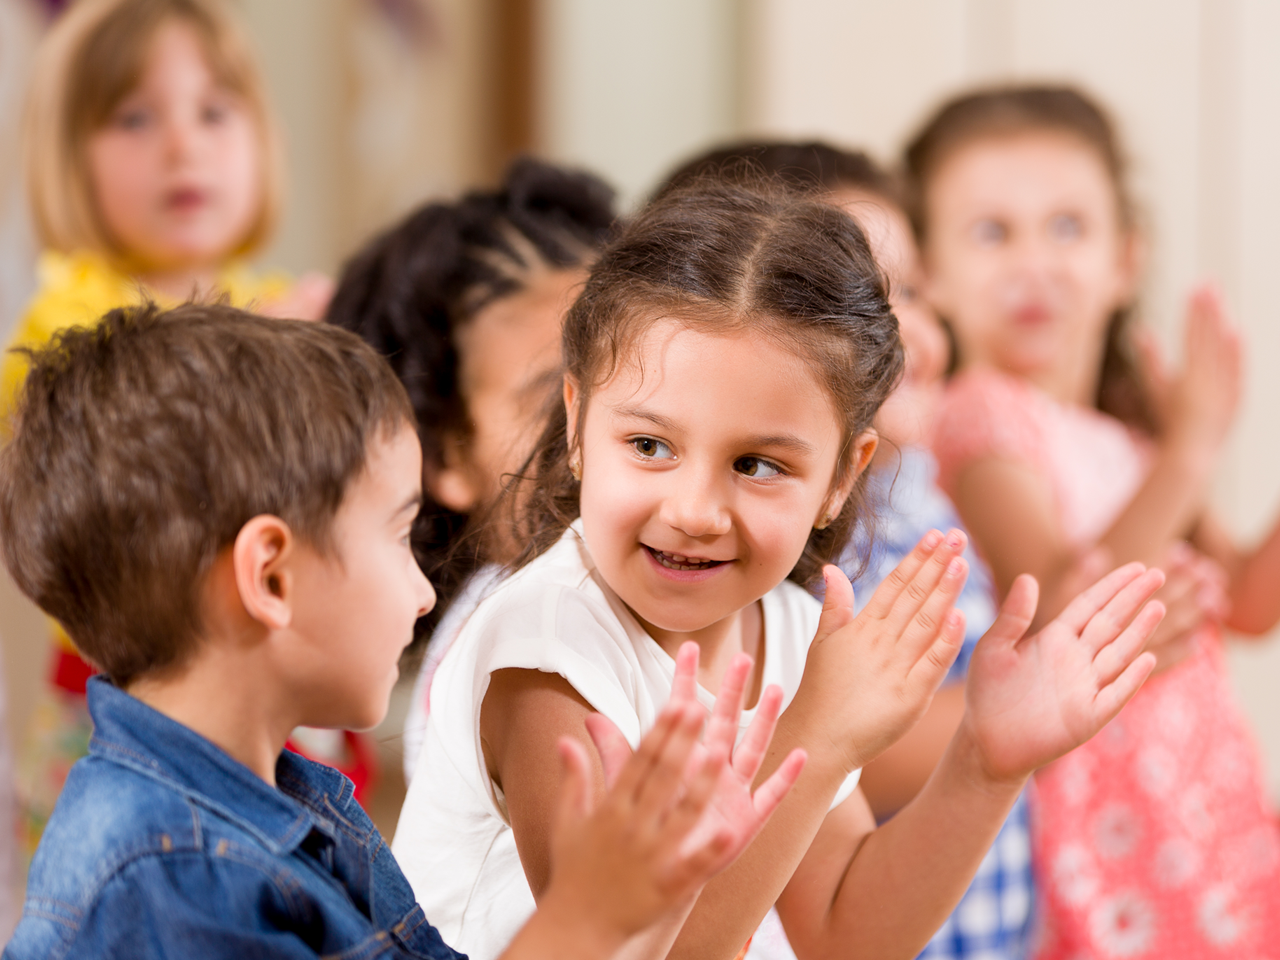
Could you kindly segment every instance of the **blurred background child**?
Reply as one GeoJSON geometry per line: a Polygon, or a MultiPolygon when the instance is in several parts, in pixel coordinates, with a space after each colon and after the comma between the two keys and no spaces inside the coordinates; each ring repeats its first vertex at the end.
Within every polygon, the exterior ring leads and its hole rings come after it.
{"type": "Polygon", "coordinates": [[[931,300],[953,329],[959,344],[959,374],[950,386],[935,438],[942,478],[1003,592],[1022,571],[1036,574],[1045,592],[1040,617],[1053,615],[1060,585],[1083,549],[1101,544],[1116,563],[1137,559],[1160,563],[1179,540],[1189,541],[1180,561],[1193,567],[1199,626],[1159,652],[1162,669],[1099,740],[1085,745],[1038,776],[1040,821],[1035,838],[1044,914],[1039,956],[1201,957],[1226,948],[1234,956],[1267,953],[1280,936],[1280,838],[1268,813],[1256,747],[1233,701],[1223,663],[1221,625],[1262,633],[1280,620],[1280,527],[1251,552],[1233,545],[1207,507],[1208,487],[1237,406],[1241,346],[1215,291],[1202,287],[1189,300],[1183,370],[1171,377],[1156,363],[1140,368],[1130,328],[1143,253],[1118,140],[1102,109],[1071,88],[1015,87],[960,96],[932,116],[907,149],[931,300]],[[1222,601],[1214,562],[1224,571],[1231,604],[1222,601]]]}
{"type": "MultiPolygon", "coordinates": [[[[221,0],[81,0],[56,22],[40,49],[31,83],[24,136],[29,199],[43,253],[39,265],[39,287],[17,328],[11,347],[36,347],[67,327],[95,322],[105,311],[149,296],[164,303],[227,294],[234,302],[304,319],[318,316],[329,294],[330,282],[316,275],[291,286],[283,276],[256,277],[241,262],[259,249],[272,230],[281,198],[277,134],[268,112],[257,67],[242,27],[221,0]]],[[[23,833],[31,852],[72,763],[86,752],[90,728],[83,692],[91,670],[56,625],[49,691],[36,708],[21,754],[18,779],[23,833]]],[[[9,351],[0,365],[0,411],[8,408],[26,371],[25,355],[9,351]]]]}
{"type": "Polygon", "coordinates": [[[483,523],[510,473],[522,464],[536,438],[537,419],[549,399],[558,399],[561,323],[615,219],[612,189],[594,176],[526,158],[513,162],[497,189],[470,192],[457,201],[429,203],[369,243],[344,269],[325,319],[355,332],[386,356],[412,398],[424,455],[424,505],[413,530],[415,553],[439,596],[435,610],[418,624],[419,646],[430,637],[411,698],[404,733],[405,781],[413,778],[426,721],[431,676],[452,641],[504,565],[520,552],[501,524],[483,523]]]}

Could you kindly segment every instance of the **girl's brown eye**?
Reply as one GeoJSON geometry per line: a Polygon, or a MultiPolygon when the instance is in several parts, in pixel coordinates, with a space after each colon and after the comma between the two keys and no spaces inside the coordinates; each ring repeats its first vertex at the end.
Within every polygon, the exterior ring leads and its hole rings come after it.
{"type": "Polygon", "coordinates": [[[736,470],[744,475],[755,478],[766,478],[779,475],[781,471],[773,464],[766,460],[754,457],[744,457],[737,460],[734,465],[736,470]]]}
{"type": "Polygon", "coordinates": [[[668,445],[661,441],[651,437],[639,437],[631,440],[630,444],[641,457],[648,459],[671,459],[674,455],[668,445]]]}

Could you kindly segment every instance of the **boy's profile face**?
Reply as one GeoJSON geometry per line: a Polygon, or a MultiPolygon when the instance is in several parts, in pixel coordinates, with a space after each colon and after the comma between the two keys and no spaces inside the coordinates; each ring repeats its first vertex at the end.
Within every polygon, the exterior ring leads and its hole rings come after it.
{"type": "Polygon", "coordinates": [[[378,436],[371,444],[364,471],[350,485],[332,524],[333,548],[323,555],[301,544],[295,570],[292,630],[299,639],[297,660],[289,667],[306,725],[358,729],[373,727],[383,719],[392,687],[398,676],[398,658],[412,639],[414,622],[433,607],[436,595],[418,565],[410,545],[409,532],[421,502],[421,448],[414,429],[404,424],[391,436],[378,436]]]}

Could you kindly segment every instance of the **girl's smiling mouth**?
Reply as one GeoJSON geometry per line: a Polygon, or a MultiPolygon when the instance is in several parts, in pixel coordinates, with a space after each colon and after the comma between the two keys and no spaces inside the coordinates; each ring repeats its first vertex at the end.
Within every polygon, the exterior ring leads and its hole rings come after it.
{"type": "Polygon", "coordinates": [[[691,580],[702,579],[697,574],[706,574],[727,565],[729,561],[692,558],[681,554],[667,552],[642,544],[646,553],[650,558],[656,568],[664,575],[681,580],[691,580]]]}

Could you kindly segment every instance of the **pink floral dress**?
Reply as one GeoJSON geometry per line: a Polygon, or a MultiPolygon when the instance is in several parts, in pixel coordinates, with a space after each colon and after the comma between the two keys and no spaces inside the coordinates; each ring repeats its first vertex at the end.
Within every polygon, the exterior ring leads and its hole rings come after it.
{"type": "MultiPolygon", "coordinates": [[[[1280,958],[1280,834],[1268,810],[1258,752],[1230,690],[1219,631],[1204,630],[1190,659],[1150,680],[1119,716],[1092,740],[1038,774],[1038,821],[1032,839],[1039,895],[1040,934],[1036,956],[1042,960],[1129,958],[1280,958]]],[[[1113,418],[1092,410],[1061,405],[1025,382],[992,372],[969,372],[952,382],[939,424],[936,442],[941,484],[953,496],[959,470],[977,458],[995,457],[1020,460],[1043,472],[1051,484],[1063,530],[1071,541],[1083,547],[1099,538],[1136,493],[1148,470],[1150,446],[1113,418]]]]}

